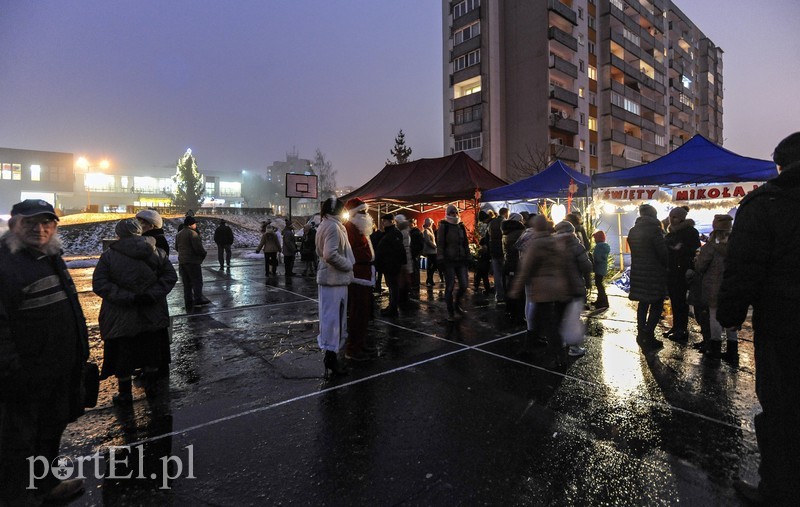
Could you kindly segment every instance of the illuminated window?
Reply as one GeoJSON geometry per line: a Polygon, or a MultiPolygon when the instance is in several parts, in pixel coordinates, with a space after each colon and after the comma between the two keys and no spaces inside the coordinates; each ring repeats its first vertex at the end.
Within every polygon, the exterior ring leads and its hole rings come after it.
{"type": "Polygon", "coordinates": [[[237,182],[227,182],[221,181],[219,195],[222,197],[241,197],[241,183],[237,182]]]}
{"type": "Polygon", "coordinates": [[[479,75],[478,77],[465,81],[459,83],[454,86],[454,98],[458,99],[457,98],[481,91],[481,80],[479,75]]]}
{"type": "Polygon", "coordinates": [[[11,172],[11,164],[9,163],[3,163],[2,165],[2,169],[1,176],[3,180],[10,180],[12,179],[11,172]]]}
{"type": "Polygon", "coordinates": [[[30,169],[31,181],[41,181],[41,169],[40,165],[31,165],[30,169]]]}
{"type": "Polygon", "coordinates": [[[585,140],[581,139],[579,141],[579,150],[581,151],[585,151],[585,140]]]}
{"type": "Polygon", "coordinates": [[[590,116],[588,120],[588,126],[589,130],[593,131],[597,131],[597,119],[593,117],[590,116]]]}
{"type": "Polygon", "coordinates": [[[596,67],[589,65],[588,68],[588,77],[596,81],[597,79],[597,71],[596,67]]]}
{"type": "Polygon", "coordinates": [[[20,181],[22,178],[21,164],[12,164],[12,180],[20,181]]]}
{"type": "Polygon", "coordinates": [[[84,175],[84,188],[94,192],[111,192],[115,191],[115,177],[112,175],[108,175],[100,173],[88,173],[84,175]]]}
{"type": "Polygon", "coordinates": [[[580,98],[584,98],[584,87],[579,87],[578,95],[580,98]]]}
{"type": "Polygon", "coordinates": [[[206,182],[205,187],[205,192],[206,196],[211,196],[215,195],[215,184],[212,182],[206,182]]]}

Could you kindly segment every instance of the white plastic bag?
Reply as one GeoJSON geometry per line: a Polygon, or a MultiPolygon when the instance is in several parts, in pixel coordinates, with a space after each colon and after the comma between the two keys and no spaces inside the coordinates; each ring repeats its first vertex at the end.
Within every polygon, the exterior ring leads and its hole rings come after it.
{"type": "Polygon", "coordinates": [[[576,298],[569,302],[565,309],[559,329],[563,340],[564,344],[568,346],[577,346],[582,344],[585,340],[585,326],[581,318],[581,313],[583,309],[584,305],[582,298],[576,298]]]}

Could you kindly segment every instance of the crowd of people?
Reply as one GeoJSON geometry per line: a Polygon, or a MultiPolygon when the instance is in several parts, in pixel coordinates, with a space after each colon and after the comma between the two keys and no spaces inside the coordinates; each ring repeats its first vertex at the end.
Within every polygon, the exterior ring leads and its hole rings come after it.
{"type": "MultiPolygon", "coordinates": [[[[325,377],[346,375],[351,363],[374,360],[379,352],[368,325],[374,317],[375,295],[388,286],[388,304],[379,314],[392,319],[404,312],[420,287],[420,259],[424,256],[426,289],[443,282],[448,323],[466,314],[470,267],[474,265],[473,290],[492,297],[508,318],[527,323],[520,357],[542,345],[552,368],[564,365],[567,357],[584,355],[581,311],[593,307],[600,312],[609,305],[603,282],[609,271],[610,249],[601,230],[587,234],[581,214],[575,211],[556,224],[543,214],[481,211],[474,234],[467,229],[456,206],[450,204],[438,224],[426,217],[421,231],[413,218],[387,213],[380,216],[380,228],[374,225],[366,202],[356,197],[345,202],[333,197],[322,202],[320,214],[307,222],[299,250],[292,227],[264,223],[257,252],[264,251],[266,275],[276,276],[279,254],[283,257],[287,278],[292,276],[298,250],[305,275],[316,277],[319,311],[318,347],[324,352],[325,377]],[[597,298],[590,305],[587,296],[595,286],[597,298]]],[[[761,458],[759,486],[738,482],[737,489],[751,501],[790,506],[800,481],[800,449],[798,396],[800,377],[794,361],[800,341],[796,337],[800,299],[799,227],[790,219],[800,211],[800,132],[783,139],[773,154],[779,175],[742,199],[735,220],[728,214],[715,215],[711,233],[704,244],[687,207],[674,207],[662,222],[653,206],[644,203],[627,238],[631,254],[629,298],[637,303],[637,342],[647,355],[664,346],[657,332],[667,299],[672,311],[672,328],[660,336],[688,343],[690,314],[699,324],[702,340],[696,345],[712,360],[738,361],[738,332],[752,306],[756,371],[756,391],[763,410],[756,418],[755,426],[761,458]]],[[[30,198],[12,206],[9,229],[0,240],[0,505],[35,505],[45,501],[63,501],[83,491],[81,479],[60,480],[50,474],[36,481],[29,476],[28,457],[43,456],[49,464],[58,454],[61,436],[68,423],[83,414],[85,366],[89,353],[87,329],[77,293],[61,254],[61,245],[56,232],[59,219],[50,203],[30,198]]],[[[159,396],[159,382],[170,368],[168,295],[181,275],[186,310],[211,303],[204,295],[201,266],[207,254],[198,233],[196,218],[188,212],[175,239],[179,270],[171,264],[161,216],[151,209],[116,224],[116,239],[100,257],[92,279],[93,290],[102,300],[98,323],[105,348],[101,378],[115,377],[119,389],[112,402],[125,407],[132,403],[132,377],[141,374],[147,397],[159,396]]],[[[230,265],[233,233],[223,220],[214,233],[220,269],[230,265]]]]}

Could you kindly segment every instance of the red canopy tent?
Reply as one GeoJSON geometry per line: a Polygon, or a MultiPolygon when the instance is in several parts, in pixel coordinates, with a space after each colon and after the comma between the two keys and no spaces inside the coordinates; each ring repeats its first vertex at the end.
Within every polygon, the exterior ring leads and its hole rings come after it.
{"type": "Polygon", "coordinates": [[[379,213],[389,212],[406,214],[417,218],[421,225],[422,220],[429,216],[436,221],[444,217],[444,208],[451,203],[462,209],[462,221],[469,226],[474,223],[476,211],[479,207],[480,191],[487,190],[506,185],[507,184],[462,151],[451,155],[439,158],[421,159],[403,164],[387,165],[375,176],[359,188],[341,198],[345,200],[356,197],[376,206],[379,213]]]}

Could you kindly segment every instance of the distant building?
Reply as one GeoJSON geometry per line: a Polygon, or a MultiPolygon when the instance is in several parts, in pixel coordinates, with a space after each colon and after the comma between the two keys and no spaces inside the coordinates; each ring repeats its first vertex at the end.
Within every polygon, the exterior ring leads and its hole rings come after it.
{"type": "Polygon", "coordinates": [[[676,148],[697,132],[720,145],[723,139],[722,51],[669,0],[443,0],[444,142],[445,154],[463,150],[503,179],[521,179],[513,168],[534,157],[547,163],[559,160],[587,174],[622,169],[653,160],[676,148]]]}
{"type": "Polygon", "coordinates": [[[71,196],[74,192],[75,177],[74,172],[74,158],[72,153],[51,152],[19,149],[0,148],[0,214],[8,214],[14,204],[28,198],[43,199],[58,208],[62,208],[61,199],[71,196]]]}
{"type": "MultiPolygon", "coordinates": [[[[56,208],[66,213],[88,210],[98,212],[123,212],[135,207],[165,207],[170,205],[170,199],[165,195],[165,190],[174,190],[175,185],[172,179],[176,169],[148,169],[149,174],[145,176],[122,174],[124,170],[116,168],[101,169],[95,166],[77,167],[73,153],[60,153],[43,151],[0,148],[0,214],[8,213],[14,203],[27,198],[39,198],[51,203],[56,208]]],[[[227,173],[203,172],[206,189],[204,207],[242,207],[241,173],[227,173]]]]}

